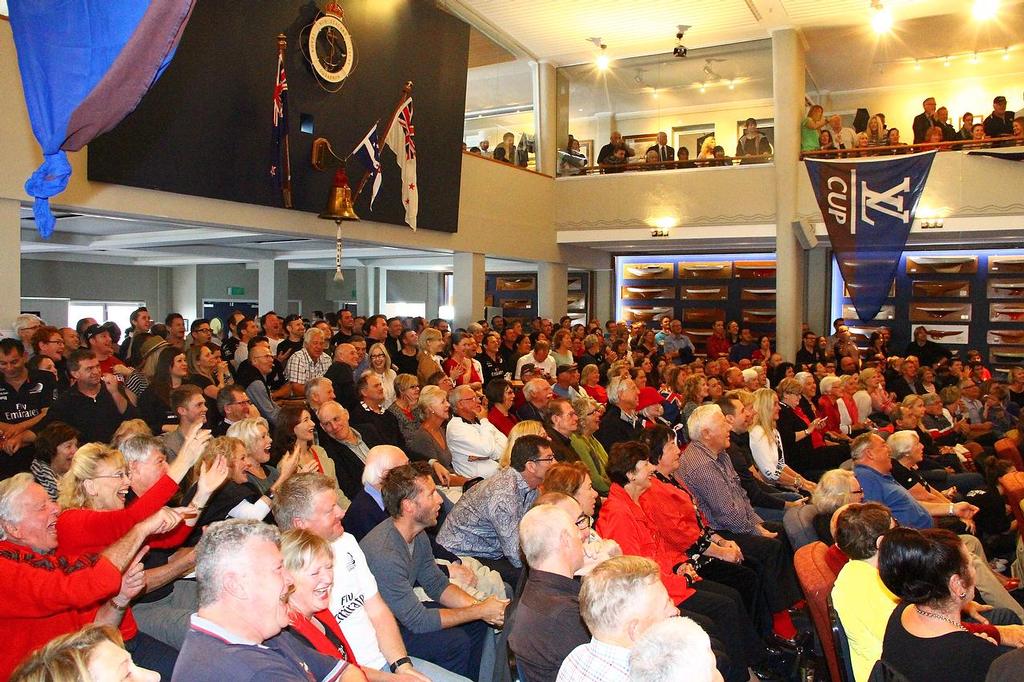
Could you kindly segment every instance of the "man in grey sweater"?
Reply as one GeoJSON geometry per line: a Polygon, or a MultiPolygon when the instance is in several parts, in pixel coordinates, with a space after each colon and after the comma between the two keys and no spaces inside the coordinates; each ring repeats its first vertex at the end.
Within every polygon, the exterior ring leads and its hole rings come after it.
{"type": "Polygon", "coordinates": [[[422,658],[471,679],[477,679],[488,625],[502,627],[507,601],[492,597],[480,602],[449,581],[435,563],[430,544],[424,530],[436,524],[442,500],[436,489],[430,472],[410,464],[391,469],[382,483],[381,494],[389,516],[365,536],[360,544],[370,569],[377,581],[379,592],[396,617],[409,654],[422,658]],[[413,590],[418,584],[433,601],[422,603],[413,590]]]}

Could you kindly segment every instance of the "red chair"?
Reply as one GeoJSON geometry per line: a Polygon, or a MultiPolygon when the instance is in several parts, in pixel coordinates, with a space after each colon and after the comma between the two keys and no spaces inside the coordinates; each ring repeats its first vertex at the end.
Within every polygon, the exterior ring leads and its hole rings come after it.
{"type": "Polygon", "coordinates": [[[832,680],[838,681],[843,679],[841,669],[842,665],[838,658],[829,615],[828,599],[837,576],[826,562],[828,547],[820,541],[802,547],[796,551],[794,558],[794,567],[805,596],[813,623],[827,661],[830,675],[832,680]]]}
{"type": "Polygon", "coordinates": [[[1019,471],[1024,471],[1024,462],[1015,441],[1009,438],[1003,438],[995,442],[994,447],[997,457],[1008,461],[1014,464],[1019,471]]]}
{"type": "Polygon", "coordinates": [[[1019,533],[1024,532],[1024,512],[1021,508],[1021,501],[1024,500],[1024,472],[1020,471],[1008,473],[998,480],[1003,489],[1008,504],[1017,520],[1019,533]]]}

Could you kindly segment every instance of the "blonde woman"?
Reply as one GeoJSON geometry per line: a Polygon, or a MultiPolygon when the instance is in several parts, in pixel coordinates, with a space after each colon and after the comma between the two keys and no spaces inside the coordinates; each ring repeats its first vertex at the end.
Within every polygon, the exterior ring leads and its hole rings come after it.
{"type": "Polygon", "coordinates": [[[776,423],[779,416],[780,406],[778,397],[772,389],[762,388],[754,392],[754,417],[749,439],[752,456],[759,471],[771,482],[811,492],[815,489],[815,484],[805,479],[786,464],[781,438],[776,428],[776,423]]]}
{"type": "Polygon", "coordinates": [[[439,356],[444,346],[444,340],[440,331],[432,328],[425,328],[418,339],[419,355],[417,373],[421,385],[426,385],[431,376],[439,372],[444,374],[439,356]]]}
{"type": "Polygon", "coordinates": [[[542,423],[535,420],[527,420],[519,422],[513,427],[508,435],[506,447],[499,460],[499,469],[507,468],[510,464],[512,450],[516,441],[521,437],[525,435],[536,435],[548,438],[546,431],[542,423]]]}
{"type": "Polygon", "coordinates": [[[56,637],[36,651],[15,670],[10,678],[10,682],[159,682],[161,677],[158,672],[135,665],[129,653],[125,650],[123,640],[119,632],[113,626],[90,624],[78,631],[56,637]]]}
{"type": "Polygon", "coordinates": [[[828,124],[823,114],[823,108],[819,105],[815,105],[810,106],[807,117],[803,121],[801,129],[801,151],[816,150],[821,147],[820,136],[820,130],[828,124]]]}
{"type": "MultiPolygon", "coordinates": [[[[193,469],[190,479],[194,482],[186,494],[186,498],[197,488],[196,483],[204,468],[223,462],[228,471],[227,480],[211,497],[200,513],[195,529],[189,539],[189,544],[197,543],[204,526],[230,518],[262,520],[271,512],[271,500],[269,494],[265,494],[249,481],[250,459],[245,444],[237,438],[223,436],[211,440],[193,469]]],[[[270,494],[274,494],[283,482],[279,480],[270,489],[270,494]]]]}
{"type": "Polygon", "coordinates": [[[113,435],[111,442],[111,447],[118,449],[123,442],[129,438],[138,435],[152,436],[154,434],[144,420],[137,418],[121,422],[113,435]]]}
{"type": "Polygon", "coordinates": [[[419,421],[415,412],[416,407],[421,391],[421,386],[419,380],[415,375],[402,373],[397,375],[393,384],[395,399],[387,409],[395,416],[404,439],[408,444],[413,435],[419,428],[419,421]]]}
{"type": "Polygon", "coordinates": [[[869,120],[866,132],[867,136],[867,146],[885,146],[887,143],[887,134],[883,124],[877,115],[873,115],[869,120]]]}
{"type": "MultiPolygon", "coordinates": [[[[152,548],[173,549],[181,546],[192,532],[200,507],[204,507],[212,494],[225,481],[227,466],[212,466],[201,472],[192,506],[161,511],[178,491],[178,484],[205,447],[205,439],[188,438],[174,462],[163,476],[130,505],[125,506],[125,499],[130,489],[130,473],[124,457],[120,452],[100,443],[91,443],[81,447],[74,455],[71,467],[61,480],[58,503],[64,510],[57,519],[58,544],[71,556],[100,552],[127,534],[139,523],[157,513],[163,513],[168,517],[166,527],[148,537],[145,544],[152,548]]],[[[148,660],[163,674],[171,674],[176,656],[174,649],[140,631],[128,605],[120,625],[121,635],[131,643],[130,648],[148,660]]],[[[158,574],[162,569],[152,569],[158,574]]],[[[156,578],[150,577],[151,585],[156,578]]]]}
{"type": "Polygon", "coordinates": [[[427,457],[435,474],[442,485],[461,485],[466,479],[451,473],[452,457],[448,447],[444,425],[450,414],[450,406],[446,391],[437,386],[430,385],[423,387],[420,391],[416,409],[421,417],[419,428],[407,443],[409,450],[427,457]]]}
{"type": "Polygon", "coordinates": [[[396,397],[394,384],[397,374],[392,367],[392,361],[384,343],[374,343],[368,351],[369,366],[364,375],[370,373],[376,374],[380,378],[384,391],[384,400],[383,405],[385,409],[393,403],[396,397]]]}
{"type": "Polygon", "coordinates": [[[262,494],[266,494],[274,488],[275,484],[282,483],[295,473],[298,465],[298,457],[295,451],[287,453],[279,461],[279,469],[267,464],[271,456],[272,440],[270,435],[268,423],[263,417],[244,419],[231,425],[225,435],[240,440],[244,444],[248,458],[247,478],[262,494]]]}
{"type": "Polygon", "coordinates": [[[607,496],[611,484],[606,471],[608,456],[603,446],[594,435],[598,428],[601,418],[604,413],[604,407],[596,401],[588,397],[581,396],[572,402],[572,406],[578,417],[578,424],[576,432],[570,437],[570,445],[581,461],[586,467],[594,489],[602,496],[607,496]]]}
{"type": "Polygon", "coordinates": [[[715,158],[714,149],[717,145],[716,140],[714,135],[711,135],[704,139],[697,157],[699,159],[711,159],[715,158]]]}

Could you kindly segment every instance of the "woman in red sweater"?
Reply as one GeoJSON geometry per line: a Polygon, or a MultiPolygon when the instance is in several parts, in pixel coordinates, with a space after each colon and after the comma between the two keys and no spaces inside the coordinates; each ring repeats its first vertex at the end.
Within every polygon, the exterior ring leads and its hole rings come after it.
{"type": "Polygon", "coordinates": [[[647,557],[659,564],[662,579],[670,596],[686,616],[695,613],[706,618],[696,620],[703,624],[707,618],[714,621],[714,628],[708,634],[721,640],[733,666],[742,671],[765,660],[768,654],[744,608],[740,594],[727,586],[700,579],[688,557],[683,552],[668,545],[639,503],[640,497],[651,488],[654,470],[647,446],[634,440],[612,445],[606,470],[611,483],[608,496],[600,511],[595,529],[602,538],[614,540],[620,545],[623,554],[647,557]]]}
{"type": "Polygon", "coordinates": [[[339,659],[345,659],[349,664],[341,680],[366,682],[367,677],[360,667],[351,648],[329,608],[329,600],[334,581],[333,554],[330,544],[319,536],[303,529],[292,529],[281,535],[281,549],[285,570],[294,586],[288,600],[289,631],[319,653],[339,659]]]}
{"type": "MultiPolygon", "coordinates": [[[[63,551],[72,554],[98,553],[121,538],[139,522],[153,515],[177,494],[179,483],[205,446],[210,433],[199,431],[196,424],[172,465],[161,462],[166,471],[147,490],[133,490],[127,464],[121,453],[96,442],[81,447],[74,455],[70,469],[61,480],[58,502],[62,510],[57,522],[58,541],[63,551]],[[130,504],[124,504],[130,490],[140,496],[130,504]]],[[[227,473],[226,463],[209,467],[201,478],[200,488],[190,507],[179,509],[186,520],[169,532],[147,538],[146,545],[156,548],[176,548],[185,542],[201,509],[214,491],[223,483],[227,473]]],[[[173,648],[140,632],[129,607],[119,627],[126,646],[140,664],[171,676],[176,653],[173,648]]],[[[148,580],[147,589],[155,589],[167,583],[148,580]]]]}

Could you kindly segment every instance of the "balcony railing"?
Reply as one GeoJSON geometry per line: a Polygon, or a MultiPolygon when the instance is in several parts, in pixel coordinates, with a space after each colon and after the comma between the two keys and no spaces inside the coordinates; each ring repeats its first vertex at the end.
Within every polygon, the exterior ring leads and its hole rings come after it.
{"type": "Polygon", "coordinates": [[[987,138],[983,140],[960,140],[937,143],[903,144],[898,145],[865,147],[839,150],[835,149],[825,150],[813,150],[801,152],[801,159],[808,158],[826,159],[851,158],[908,154],[933,150],[944,151],[972,150],[977,149],[1024,145],[1024,137],[1006,136],[994,138],[987,138]]]}
{"type": "Polygon", "coordinates": [[[725,157],[706,159],[696,159],[650,162],[640,162],[621,164],[595,164],[580,168],[574,173],[560,173],[560,177],[571,177],[583,175],[611,174],[661,170],[725,167],[740,165],[746,165],[763,164],[771,161],[773,157],[769,155],[756,155],[740,157],[725,157]]]}

